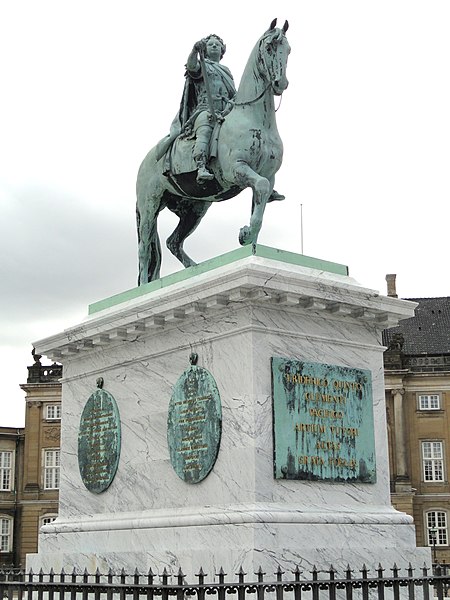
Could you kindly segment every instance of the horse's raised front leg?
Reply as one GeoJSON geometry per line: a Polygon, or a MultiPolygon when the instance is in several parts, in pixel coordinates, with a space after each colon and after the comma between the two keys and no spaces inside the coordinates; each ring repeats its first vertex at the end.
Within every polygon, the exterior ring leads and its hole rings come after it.
{"type": "Polygon", "coordinates": [[[250,221],[250,225],[242,227],[239,233],[239,241],[241,245],[256,244],[257,240],[262,224],[265,207],[272,191],[272,186],[268,179],[259,175],[245,162],[239,161],[234,170],[236,182],[243,188],[249,186],[253,189],[252,211],[250,221]]]}
{"type": "Polygon", "coordinates": [[[210,206],[212,202],[195,201],[185,198],[178,198],[173,204],[169,201],[168,208],[178,216],[180,220],[176,228],[167,240],[166,245],[171,252],[186,268],[197,264],[190,258],[183,248],[184,241],[197,227],[210,206]]]}

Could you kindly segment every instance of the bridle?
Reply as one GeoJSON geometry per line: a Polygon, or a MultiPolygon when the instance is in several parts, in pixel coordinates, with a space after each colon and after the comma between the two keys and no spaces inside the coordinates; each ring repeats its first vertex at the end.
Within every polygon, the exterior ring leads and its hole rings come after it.
{"type": "MultiPolygon", "coordinates": [[[[242,102],[236,102],[234,106],[246,106],[251,105],[255,103],[261,99],[266,93],[269,88],[273,86],[274,77],[272,77],[263,90],[258,96],[251,100],[242,102]]],[[[267,65],[265,56],[266,52],[262,51],[261,47],[263,43],[267,42],[267,37],[263,37],[259,43],[258,54],[262,59],[265,72],[269,74],[271,70],[269,69],[267,65]]],[[[270,42],[271,43],[275,41],[281,40],[281,36],[283,35],[287,29],[286,22],[285,24],[286,30],[283,28],[276,36],[274,35],[270,42]]],[[[283,91],[280,95],[280,105],[281,101],[283,91]]],[[[263,74],[259,67],[260,74],[263,75],[263,74]]]]}

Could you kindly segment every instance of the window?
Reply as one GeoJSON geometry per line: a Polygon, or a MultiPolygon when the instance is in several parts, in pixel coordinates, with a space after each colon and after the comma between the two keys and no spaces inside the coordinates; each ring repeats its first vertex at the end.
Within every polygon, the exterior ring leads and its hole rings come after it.
{"type": "Polygon", "coordinates": [[[12,475],[12,451],[0,451],[0,491],[11,491],[12,475]]]}
{"type": "Polygon", "coordinates": [[[12,519],[8,517],[0,517],[0,552],[11,552],[12,546],[12,519]]]}
{"type": "Polygon", "coordinates": [[[45,419],[48,420],[60,420],[61,418],[61,405],[59,404],[47,404],[45,408],[45,419]]]}
{"type": "Polygon", "coordinates": [[[436,393],[432,395],[419,395],[419,410],[440,410],[440,397],[436,393]]]}
{"type": "Polygon", "coordinates": [[[422,442],[422,453],[423,465],[424,481],[444,481],[443,464],[443,446],[442,442],[434,441],[422,442]]]}
{"type": "Polygon", "coordinates": [[[44,450],[44,489],[59,489],[60,462],[60,449],[53,449],[51,450],[44,450]]]}
{"type": "Polygon", "coordinates": [[[443,511],[431,511],[426,513],[427,535],[429,546],[445,546],[448,544],[447,521],[447,514],[443,511]]]}
{"type": "Polygon", "coordinates": [[[45,514],[47,515],[43,515],[40,520],[40,526],[48,525],[49,524],[56,520],[57,516],[56,514],[45,514]]]}

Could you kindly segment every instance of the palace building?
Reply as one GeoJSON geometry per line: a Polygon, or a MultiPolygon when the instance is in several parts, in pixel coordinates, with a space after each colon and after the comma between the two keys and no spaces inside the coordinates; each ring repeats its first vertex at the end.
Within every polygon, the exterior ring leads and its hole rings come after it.
{"type": "Polygon", "coordinates": [[[26,393],[25,428],[0,427],[0,520],[1,526],[0,569],[24,568],[26,553],[36,553],[39,527],[56,519],[58,509],[61,403],[61,388],[62,366],[55,364],[48,366],[41,365],[40,356],[34,355],[35,362],[28,370],[27,383],[20,386],[26,393]]]}
{"type": "MultiPolygon", "coordinates": [[[[387,347],[384,357],[385,381],[390,462],[391,496],[393,505],[399,510],[406,512],[414,518],[418,546],[432,546],[433,562],[450,563],[450,533],[449,529],[450,507],[450,297],[435,298],[415,298],[407,299],[418,303],[414,317],[401,322],[399,326],[383,331],[383,342],[387,347]]],[[[388,295],[396,296],[395,287],[395,276],[388,276],[388,295]]]]}

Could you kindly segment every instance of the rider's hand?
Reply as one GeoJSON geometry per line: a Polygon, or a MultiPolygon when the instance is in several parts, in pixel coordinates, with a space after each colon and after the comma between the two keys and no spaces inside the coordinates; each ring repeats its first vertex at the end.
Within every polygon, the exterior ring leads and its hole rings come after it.
{"type": "Polygon", "coordinates": [[[204,50],[205,46],[205,44],[203,40],[201,40],[195,43],[193,48],[196,52],[200,53],[204,50]]]}

